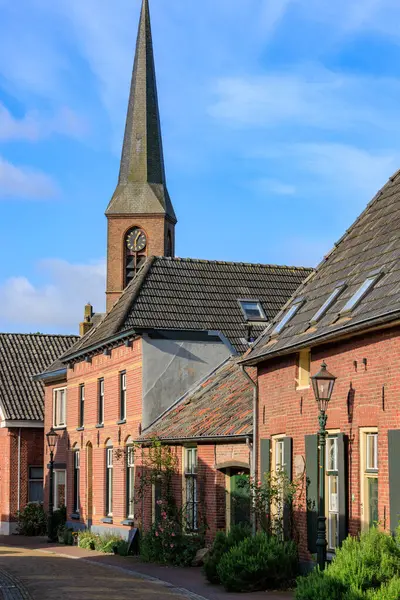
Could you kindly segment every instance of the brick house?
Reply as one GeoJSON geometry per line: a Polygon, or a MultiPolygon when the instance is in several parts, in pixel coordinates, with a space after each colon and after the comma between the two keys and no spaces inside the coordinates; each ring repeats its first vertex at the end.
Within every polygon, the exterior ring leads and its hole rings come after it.
{"type": "Polygon", "coordinates": [[[32,377],[78,340],[77,336],[29,334],[16,334],[0,333],[0,494],[0,534],[7,535],[15,532],[17,510],[21,510],[30,502],[42,502],[43,492],[44,394],[41,384],[32,380],[32,377]]]}
{"type": "Polygon", "coordinates": [[[185,477],[194,476],[198,461],[199,496],[193,497],[194,484],[192,479],[192,508],[206,493],[210,532],[231,523],[230,505],[225,503],[226,481],[244,469],[248,472],[251,467],[249,456],[254,385],[231,358],[247,350],[252,339],[259,335],[311,270],[302,268],[174,258],[176,216],[166,187],[148,1],[143,0],[118,184],[106,211],[108,226],[107,255],[107,315],[93,315],[88,305],[82,327],[83,337],[40,376],[45,386],[45,428],[55,427],[59,434],[55,458],[55,507],[66,499],[69,524],[77,528],[89,526],[95,531],[114,529],[126,537],[132,526],[149,526],[156,510],[156,490],[148,490],[143,502],[133,505],[137,480],[145,460],[150,432],[165,435],[178,460],[179,480],[176,489],[178,505],[188,499],[189,489],[184,484],[185,477]],[[170,438],[168,432],[177,412],[187,418],[187,424],[181,424],[179,438],[170,438]],[[231,410],[235,388],[244,396],[236,400],[244,421],[236,419],[231,410]],[[196,417],[197,405],[199,411],[210,411],[209,428],[202,428],[196,417]],[[224,498],[217,516],[217,496],[224,498]]]}
{"type": "Polygon", "coordinates": [[[296,510],[295,521],[303,561],[316,551],[316,513],[318,486],[317,438],[318,424],[317,406],[310,383],[310,376],[318,372],[323,360],[337,379],[328,410],[325,494],[326,504],[328,552],[332,553],[348,533],[354,534],[378,521],[386,531],[394,531],[398,524],[400,515],[400,413],[398,405],[400,357],[399,317],[400,313],[400,272],[398,266],[400,247],[398,220],[400,216],[400,176],[397,172],[378,193],[364,211],[298,290],[260,338],[246,358],[245,364],[257,367],[259,392],[257,418],[258,460],[259,473],[284,467],[289,474],[303,481],[304,487],[296,510]]]}

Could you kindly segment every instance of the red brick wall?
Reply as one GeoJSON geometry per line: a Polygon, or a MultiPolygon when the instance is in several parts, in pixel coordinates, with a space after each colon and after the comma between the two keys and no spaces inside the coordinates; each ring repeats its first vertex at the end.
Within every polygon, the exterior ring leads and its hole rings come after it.
{"type": "Polygon", "coordinates": [[[124,246],[126,233],[133,227],[137,226],[143,229],[146,233],[147,239],[146,256],[165,256],[166,250],[168,231],[171,232],[173,250],[174,248],[174,225],[168,220],[161,215],[148,215],[136,218],[128,217],[121,217],[113,216],[108,218],[107,266],[107,313],[111,308],[119,297],[124,287],[124,273],[125,265],[124,256],[125,248],[124,246]]]}
{"type": "MultiPolygon", "coordinates": [[[[311,359],[311,375],[319,370],[322,360],[326,361],[329,371],[338,377],[328,411],[327,429],[338,429],[349,436],[349,528],[351,533],[356,533],[360,527],[361,512],[360,501],[360,488],[359,427],[378,427],[379,505],[379,520],[389,530],[389,499],[387,458],[388,451],[387,430],[400,428],[400,413],[398,401],[400,388],[400,328],[382,331],[312,350],[311,359]],[[350,387],[354,395],[353,420],[348,417],[347,400],[350,387]],[[385,391],[385,404],[383,408],[382,393],[383,387],[385,391]],[[367,359],[367,366],[363,366],[363,359],[367,359]]],[[[297,356],[291,355],[264,362],[258,368],[259,396],[258,425],[260,438],[266,438],[278,434],[284,434],[293,438],[293,465],[297,457],[305,457],[304,435],[318,433],[318,411],[312,389],[296,390],[297,356]]],[[[302,558],[308,558],[305,497],[303,492],[298,508],[297,526],[300,534],[302,558]]]]}

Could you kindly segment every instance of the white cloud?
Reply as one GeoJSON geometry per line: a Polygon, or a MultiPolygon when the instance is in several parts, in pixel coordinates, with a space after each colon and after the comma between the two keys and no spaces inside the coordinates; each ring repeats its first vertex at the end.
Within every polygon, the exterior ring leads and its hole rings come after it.
{"type": "Polygon", "coordinates": [[[9,112],[5,106],[0,103],[0,141],[16,140],[21,139],[36,141],[54,134],[59,134],[74,137],[79,137],[84,133],[86,128],[84,123],[81,118],[70,109],[66,107],[60,108],[57,112],[52,115],[47,116],[41,114],[36,111],[31,111],[27,113],[20,119],[16,118],[9,112]]]}
{"type": "Polygon", "coordinates": [[[209,112],[212,116],[233,126],[246,127],[281,127],[285,124],[341,131],[345,128],[353,130],[360,126],[378,127],[392,132],[398,110],[398,99],[400,95],[400,80],[367,76],[352,76],[334,72],[319,66],[302,65],[291,72],[282,72],[254,77],[231,77],[218,80],[215,87],[215,101],[209,108],[209,112]]]}
{"type": "Polygon", "coordinates": [[[23,166],[16,166],[0,157],[0,198],[14,198],[25,199],[46,200],[57,195],[58,191],[55,182],[47,175],[39,171],[23,166]]]}
{"type": "Polygon", "coordinates": [[[57,259],[50,259],[39,262],[38,271],[47,278],[47,283],[36,285],[23,276],[18,276],[7,279],[0,287],[0,320],[4,322],[9,330],[17,328],[45,331],[66,331],[75,332],[79,323],[83,317],[83,309],[86,302],[91,302],[96,312],[103,312],[105,303],[105,273],[106,269],[104,260],[86,264],[72,264],[66,261],[57,259]]]}

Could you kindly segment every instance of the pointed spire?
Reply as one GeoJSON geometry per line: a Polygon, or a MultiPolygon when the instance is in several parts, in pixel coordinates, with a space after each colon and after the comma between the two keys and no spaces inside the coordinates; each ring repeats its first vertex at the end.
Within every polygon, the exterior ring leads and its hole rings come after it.
{"type": "Polygon", "coordinates": [[[161,130],[159,112],[154,58],[149,6],[148,0],[143,0],[137,39],[135,56],[122,152],[118,185],[105,214],[125,214],[164,213],[176,222],[175,213],[166,186],[161,130]]]}

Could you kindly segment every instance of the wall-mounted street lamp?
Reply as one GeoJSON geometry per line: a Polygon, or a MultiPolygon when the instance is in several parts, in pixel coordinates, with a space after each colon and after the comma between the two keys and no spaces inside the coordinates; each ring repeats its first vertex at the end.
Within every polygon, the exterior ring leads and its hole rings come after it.
{"type": "Polygon", "coordinates": [[[318,463],[319,467],[318,471],[319,475],[319,500],[318,515],[317,538],[316,547],[317,545],[317,559],[320,570],[324,570],[326,562],[326,551],[327,547],[326,532],[325,501],[325,459],[327,410],[332,394],[336,377],[327,371],[327,365],[323,361],[320,371],[315,375],[311,377],[314,394],[318,405],[319,413],[319,423],[320,427],[318,435],[319,437],[319,459],[318,463]]]}

